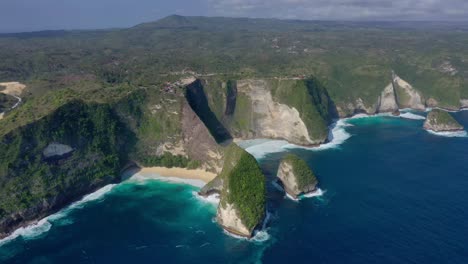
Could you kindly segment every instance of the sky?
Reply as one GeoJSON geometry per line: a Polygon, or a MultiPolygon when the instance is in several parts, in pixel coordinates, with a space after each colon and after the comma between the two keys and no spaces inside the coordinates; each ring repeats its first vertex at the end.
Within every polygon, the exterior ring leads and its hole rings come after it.
{"type": "Polygon", "coordinates": [[[206,16],[251,17],[320,20],[436,20],[453,21],[468,20],[468,0],[0,0],[0,32],[18,32],[44,30],[69,29],[90,29],[124,27],[129,27],[144,22],[153,21],[172,14],[206,16]]]}

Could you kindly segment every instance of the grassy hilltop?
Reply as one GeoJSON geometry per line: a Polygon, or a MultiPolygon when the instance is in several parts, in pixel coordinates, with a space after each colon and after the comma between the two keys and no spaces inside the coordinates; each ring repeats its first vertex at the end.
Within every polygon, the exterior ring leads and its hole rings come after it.
{"type": "MultiPolygon", "coordinates": [[[[223,194],[222,200],[235,204],[245,225],[251,229],[263,217],[265,200],[263,176],[253,157],[233,147],[223,148],[219,145],[233,138],[253,138],[264,133],[260,126],[267,124],[267,131],[287,132],[275,118],[288,111],[289,115],[282,122],[293,120],[289,127],[303,137],[310,136],[310,142],[323,142],[326,138],[329,124],[338,108],[351,115],[355,104],[375,105],[383,90],[392,80],[392,71],[412,85],[426,98],[442,107],[458,109],[462,99],[468,99],[468,26],[451,24],[330,22],[264,19],[220,18],[170,16],[161,20],[126,29],[83,31],[51,31],[0,35],[0,82],[19,81],[28,86],[21,96],[23,104],[6,114],[0,125],[0,237],[27,221],[46,215],[83,194],[110,182],[117,181],[120,172],[131,160],[145,166],[203,167],[212,171],[220,171],[221,160],[234,153],[236,164],[225,164],[221,174],[232,192],[223,194]],[[56,160],[45,159],[43,150],[52,143],[68,144],[75,151],[56,160]],[[194,75],[199,79],[186,87],[176,81],[194,75]],[[268,97],[270,103],[262,105],[263,99],[268,97]],[[250,193],[249,199],[245,200],[244,193],[250,193]],[[254,92],[263,89],[260,95],[254,92]]],[[[8,110],[15,101],[0,94],[0,110],[8,110]]],[[[306,141],[294,138],[301,143],[306,141]]]]}
{"type": "Polygon", "coordinates": [[[382,90],[390,81],[392,70],[412,84],[428,98],[434,98],[443,106],[459,106],[459,98],[468,98],[468,50],[466,46],[468,35],[466,28],[454,25],[387,23],[358,23],[257,19],[193,17],[171,16],[155,22],[143,24],[127,29],[104,31],[69,31],[38,34],[9,34],[0,36],[0,80],[20,80],[28,83],[31,93],[36,94],[71,86],[79,88],[127,83],[135,86],[161,83],[174,78],[184,70],[190,70],[202,74],[223,74],[228,79],[239,79],[253,77],[276,77],[302,75],[314,75],[322,81],[336,103],[341,104],[359,98],[371,105],[382,90]]]}

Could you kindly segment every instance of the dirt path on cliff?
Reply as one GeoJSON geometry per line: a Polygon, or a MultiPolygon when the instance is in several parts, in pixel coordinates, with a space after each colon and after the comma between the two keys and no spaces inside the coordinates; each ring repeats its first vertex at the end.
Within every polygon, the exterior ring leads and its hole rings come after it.
{"type": "MultiPolygon", "coordinates": [[[[18,100],[16,104],[11,107],[10,110],[12,110],[16,108],[22,101],[23,100],[19,97],[22,93],[26,87],[27,86],[23,84],[18,82],[2,82],[1,84],[0,82],[0,87],[6,87],[2,90],[0,90],[0,94],[1,93],[15,97],[18,100]]],[[[0,120],[4,118],[4,112],[0,114],[0,120]]]]}

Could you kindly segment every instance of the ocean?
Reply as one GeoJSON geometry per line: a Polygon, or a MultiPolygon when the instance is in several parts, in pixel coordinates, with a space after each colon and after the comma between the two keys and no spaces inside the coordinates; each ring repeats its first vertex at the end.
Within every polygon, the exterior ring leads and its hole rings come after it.
{"type": "MultiPolygon", "coordinates": [[[[298,148],[283,141],[258,140],[243,142],[242,146],[255,155],[267,177],[269,221],[253,240],[238,239],[225,233],[215,222],[216,202],[196,196],[199,187],[184,183],[177,183],[137,177],[117,185],[110,185],[40,222],[36,227],[19,230],[14,236],[0,242],[0,263],[262,263],[407,263],[468,263],[468,137],[464,134],[434,135],[422,129],[424,113],[406,112],[402,118],[386,116],[360,117],[341,121],[333,128],[333,142],[317,149],[298,148]],[[293,152],[306,160],[318,177],[322,195],[294,201],[286,197],[273,185],[280,158],[288,152],[293,152]]],[[[468,111],[451,114],[468,128],[468,111]]]]}

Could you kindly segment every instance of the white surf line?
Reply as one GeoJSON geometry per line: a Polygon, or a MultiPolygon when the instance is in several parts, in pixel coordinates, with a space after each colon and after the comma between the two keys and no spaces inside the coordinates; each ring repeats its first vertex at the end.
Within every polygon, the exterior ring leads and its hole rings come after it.
{"type": "Polygon", "coordinates": [[[85,196],[79,201],[75,202],[56,213],[46,217],[40,220],[33,224],[23,227],[17,229],[9,236],[0,240],[0,247],[11,241],[15,240],[16,238],[21,237],[25,239],[32,239],[50,230],[52,226],[52,222],[67,216],[70,211],[78,208],[82,208],[87,202],[96,200],[102,198],[114,188],[117,184],[109,184],[94,192],[85,196]]]}
{"type": "Polygon", "coordinates": [[[432,130],[428,130],[426,129],[427,132],[434,135],[438,136],[447,137],[468,137],[468,133],[466,131],[462,131],[446,132],[437,132],[432,130]]]}
{"type": "Polygon", "coordinates": [[[416,114],[409,112],[404,112],[406,113],[401,113],[399,117],[406,119],[415,120],[424,120],[427,118],[421,115],[416,114]]]}

